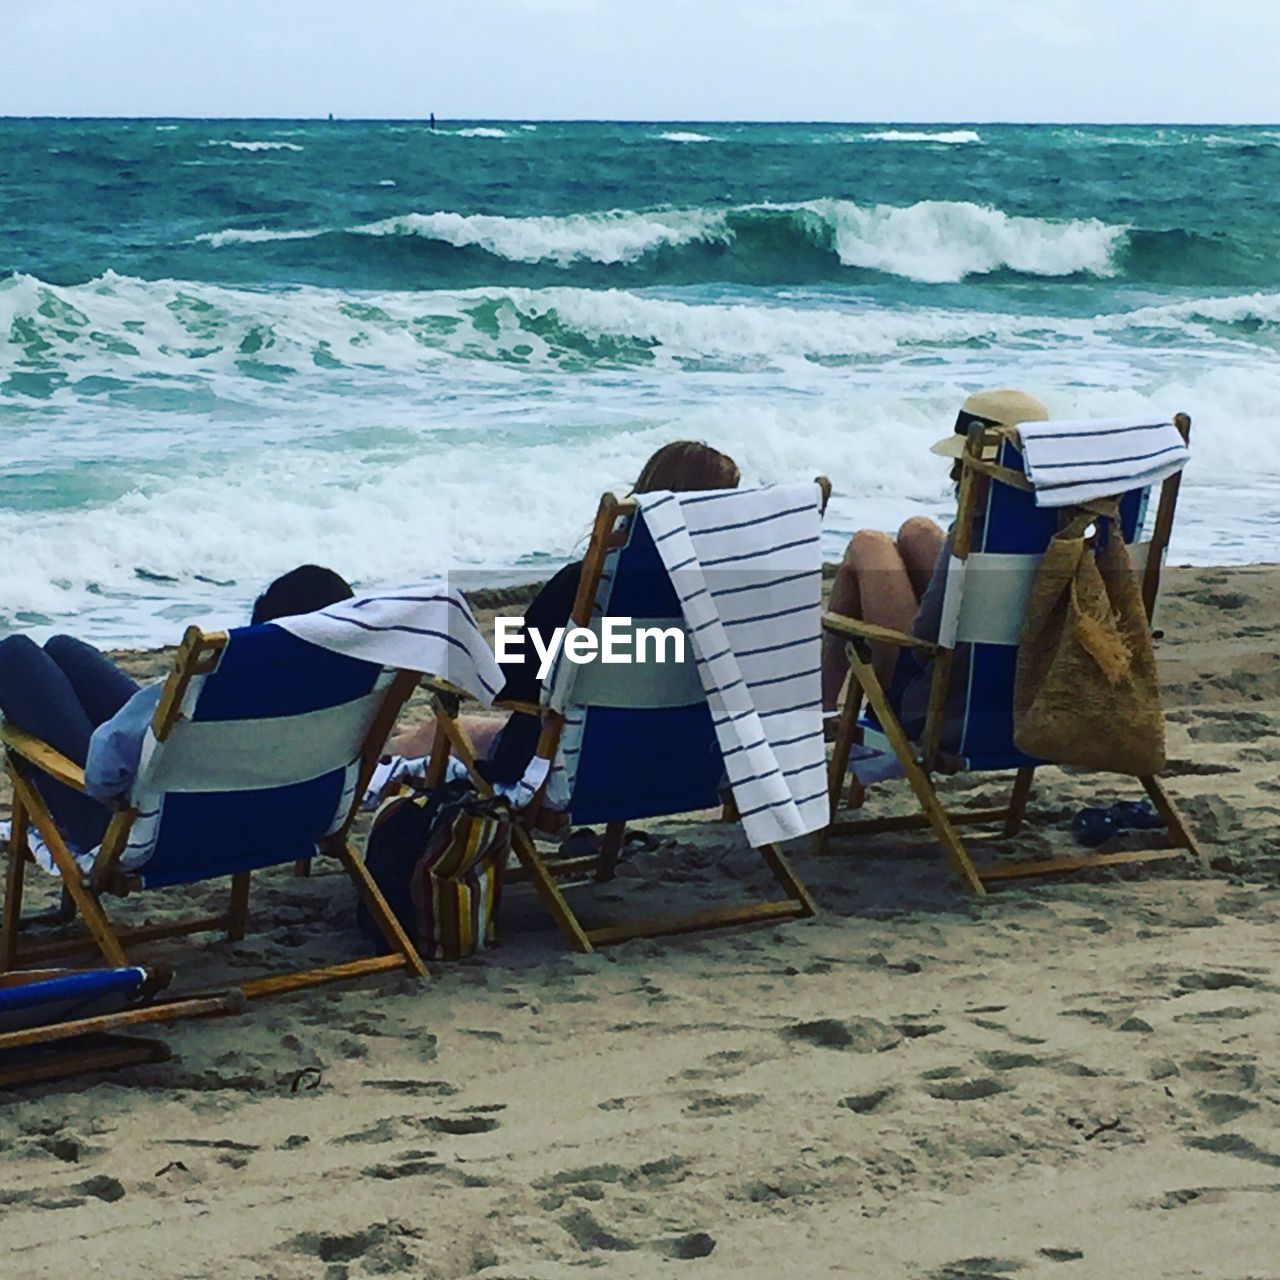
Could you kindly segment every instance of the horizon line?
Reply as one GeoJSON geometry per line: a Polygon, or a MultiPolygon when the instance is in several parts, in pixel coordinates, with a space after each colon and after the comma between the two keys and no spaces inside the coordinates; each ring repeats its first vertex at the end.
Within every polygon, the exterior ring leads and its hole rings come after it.
{"type": "MultiPolygon", "coordinates": [[[[1280,127],[1280,121],[1176,120],[1122,120],[906,119],[830,119],[816,118],[802,119],[654,117],[596,117],[478,116],[452,115],[434,117],[436,123],[523,124],[675,125],[831,126],[904,125],[915,127],[976,127],[1193,128],[1257,128],[1280,127]]],[[[430,123],[433,114],[413,116],[345,115],[326,113],[314,115],[240,115],[19,113],[0,112],[0,121],[83,121],[87,122],[220,121],[255,123],[299,122],[338,123],[430,123]]]]}

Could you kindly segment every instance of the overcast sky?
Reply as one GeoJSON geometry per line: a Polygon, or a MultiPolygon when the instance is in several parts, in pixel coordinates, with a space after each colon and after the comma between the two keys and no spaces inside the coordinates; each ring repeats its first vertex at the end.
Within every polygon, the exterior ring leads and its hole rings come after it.
{"type": "Polygon", "coordinates": [[[1280,122],[1280,0],[0,0],[0,115],[348,116],[537,119],[541,118],[982,121],[1280,122]]]}

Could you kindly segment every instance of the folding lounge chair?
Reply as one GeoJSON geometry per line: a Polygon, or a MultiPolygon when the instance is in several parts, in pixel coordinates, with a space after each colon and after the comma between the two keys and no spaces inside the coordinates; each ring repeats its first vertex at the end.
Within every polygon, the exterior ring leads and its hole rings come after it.
{"type": "MultiPolygon", "coordinates": [[[[686,664],[574,665],[562,659],[553,675],[551,705],[543,710],[543,730],[531,774],[538,793],[513,824],[513,851],[559,925],[579,952],[624,940],[809,915],[816,909],[808,891],[776,845],[776,840],[815,831],[826,819],[825,754],[821,738],[817,625],[820,594],[819,517],[830,485],[821,484],[620,499],[606,493],[598,511],[572,615],[575,626],[588,627],[601,615],[632,618],[634,625],[687,628],[686,664]],[[732,787],[746,832],[786,895],[780,900],[705,910],[686,916],[586,928],[565,898],[560,879],[593,865],[598,880],[611,879],[628,820],[718,808],[724,787],[732,787]],[[576,824],[605,824],[606,833],[599,859],[545,861],[535,842],[534,821],[549,787],[576,824]],[[771,647],[758,636],[769,618],[751,617],[752,610],[774,618],[791,617],[792,637],[771,647]],[[781,532],[788,519],[799,523],[800,537],[781,532]],[[762,501],[769,510],[761,517],[752,515],[762,501]]],[[[437,732],[427,784],[441,781],[451,751],[467,766],[479,790],[489,792],[457,717],[458,698],[442,687],[436,694],[437,732]]]]}
{"type": "Polygon", "coordinates": [[[0,923],[0,973],[41,958],[83,950],[83,937],[18,948],[29,825],[34,825],[53,859],[69,899],[108,965],[126,966],[125,944],[224,928],[233,942],[244,937],[251,872],[326,851],[341,861],[384,932],[393,954],[249,981],[238,988],[248,998],[398,967],[422,976],[424,964],[347,841],[357,806],[396,715],[419,678],[414,672],[393,670],[306,642],[276,624],[208,634],[189,627],[176,655],[143,749],[138,777],[125,808],[114,814],[90,870],[83,872],[31,778],[38,773],[83,791],[83,769],[12,724],[0,726],[14,797],[3,919],[0,923]],[[217,915],[117,931],[105,913],[103,896],[187,884],[223,876],[232,878],[229,906],[217,915]]]}
{"type": "MultiPolygon", "coordinates": [[[[944,594],[942,635],[936,644],[837,614],[824,615],[824,628],[847,639],[852,678],[841,711],[829,775],[832,822],[817,840],[820,851],[836,836],[932,828],[956,873],[974,893],[984,893],[986,884],[1010,878],[1068,872],[1088,867],[1202,854],[1189,828],[1158,777],[1139,778],[1164,822],[1173,848],[1130,850],[976,866],[957,828],[962,825],[1000,823],[1005,839],[1019,831],[1039,761],[1020,752],[1014,743],[1012,709],[1018,642],[1028,594],[1040,560],[1059,527],[1060,512],[1077,509],[1037,506],[1013,432],[975,426],[968,435],[959,492],[953,562],[944,594]],[[958,653],[967,656],[968,680],[960,742],[955,750],[967,771],[1017,771],[1007,807],[948,812],[937,793],[933,778],[958,653]],[[912,652],[934,661],[927,718],[912,738],[871,666],[871,642],[902,645],[900,663],[912,652]],[[861,802],[862,784],[848,773],[851,756],[874,776],[905,775],[922,809],[919,815],[842,821],[837,817],[847,780],[852,797],[861,802]]],[[[1120,524],[1139,573],[1148,620],[1152,616],[1175,512],[1180,476],[1177,472],[1162,482],[1150,539],[1141,542],[1151,488],[1135,488],[1119,497],[1120,524]]],[[[1181,414],[1174,420],[1185,442],[1189,437],[1190,419],[1181,414]]]]}
{"type": "Polygon", "coordinates": [[[157,1002],[154,998],[169,982],[169,971],[162,968],[123,967],[110,969],[37,971],[0,975],[0,1088],[146,1061],[162,1060],[169,1055],[166,1046],[158,1040],[115,1034],[122,1028],[182,1018],[237,1012],[244,1002],[238,993],[157,1002]]]}

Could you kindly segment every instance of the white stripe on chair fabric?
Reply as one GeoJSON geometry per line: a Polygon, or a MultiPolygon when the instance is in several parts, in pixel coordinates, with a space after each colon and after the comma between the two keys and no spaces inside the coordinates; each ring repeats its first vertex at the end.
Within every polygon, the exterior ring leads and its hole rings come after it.
{"type": "MultiPolygon", "coordinates": [[[[552,709],[563,713],[570,705],[622,709],[654,709],[697,705],[705,700],[691,638],[670,619],[631,618],[629,630],[633,638],[642,629],[675,630],[683,634],[684,662],[671,661],[672,642],[663,641],[664,661],[603,662],[598,655],[593,661],[579,663],[557,660],[548,681],[549,692],[545,703],[552,709]]],[[[604,618],[596,616],[587,629],[598,637],[602,634],[604,618]]],[[[646,655],[654,656],[652,643],[645,645],[646,655]]]]}
{"type": "Polygon", "coordinates": [[[314,613],[278,619],[275,624],[299,638],[330,651],[386,666],[436,676],[464,689],[488,706],[504,685],[504,677],[462,593],[438,580],[344,601],[314,613]]]}
{"type": "MultiPolygon", "coordinates": [[[[985,553],[972,553],[965,562],[952,558],[948,571],[938,643],[952,649],[959,643],[1017,645],[1026,616],[1027,604],[1041,557],[1036,555],[985,553]]],[[[1143,542],[1128,548],[1136,572],[1141,574],[1145,567],[1151,543],[1143,542]]]]}
{"type": "Polygon", "coordinates": [[[820,693],[821,527],[822,494],[814,483],[694,494],[652,493],[637,497],[647,526],[680,599],[732,789],[748,840],[756,846],[813,832],[826,824],[828,815],[820,693]]]}
{"type": "Polygon", "coordinates": [[[1018,429],[1026,474],[1033,486],[1038,507],[1062,507],[1111,496],[1153,484],[1181,470],[1189,459],[1189,450],[1178,429],[1172,423],[1142,419],[1044,421],[1019,424],[1018,429]]]}
{"type": "Polygon", "coordinates": [[[134,792],[169,793],[199,793],[266,790],[311,780],[347,766],[358,755],[373,720],[386,698],[385,683],[369,694],[339,706],[292,716],[248,720],[202,721],[179,720],[162,743],[149,734],[134,792]]]}

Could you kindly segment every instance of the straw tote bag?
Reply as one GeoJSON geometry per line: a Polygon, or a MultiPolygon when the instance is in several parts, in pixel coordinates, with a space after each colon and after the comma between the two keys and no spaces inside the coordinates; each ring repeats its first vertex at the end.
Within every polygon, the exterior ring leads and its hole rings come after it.
{"type": "Polygon", "coordinates": [[[1119,529],[1116,506],[1112,502],[1078,514],[1050,543],[1035,577],[1019,645],[1014,691],[1014,739],[1018,750],[1047,761],[1139,776],[1158,774],[1166,764],[1164,718],[1153,645],[1138,578],[1119,529]],[[1096,522],[1101,535],[1095,547],[1084,532],[1096,522]]]}

